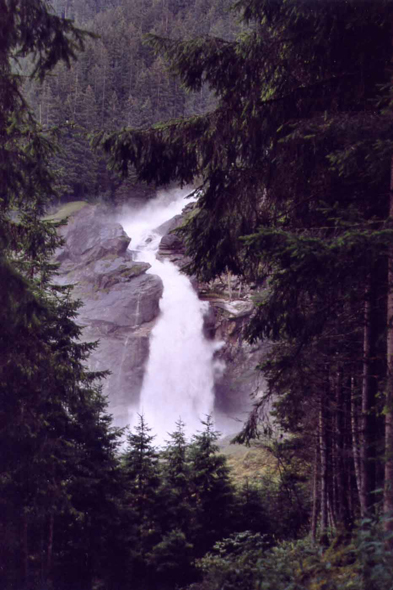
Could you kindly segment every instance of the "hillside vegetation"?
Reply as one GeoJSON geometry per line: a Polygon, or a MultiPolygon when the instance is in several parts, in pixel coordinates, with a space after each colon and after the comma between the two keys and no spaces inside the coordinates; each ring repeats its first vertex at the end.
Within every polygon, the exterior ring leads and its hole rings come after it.
{"type": "MultiPolygon", "coordinates": [[[[50,76],[38,84],[34,79],[25,83],[24,90],[28,101],[44,131],[57,127],[61,149],[51,165],[58,178],[60,195],[64,198],[99,198],[122,203],[132,192],[143,197],[152,193],[142,186],[135,186],[134,175],[126,183],[107,171],[105,155],[93,151],[89,144],[89,137],[94,131],[119,129],[123,127],[147,127],[162,120],[204,113],[213,107],[214,98],[206,85],[196,94],[187,93],[176,78],[168,73],[164,60],[161,56],[155,56],[145,43],[145,34],[153,33],[178,37],[191,37],[197,35],[217,35],[232,39],[238,27],[229,12],[229,0],[211,3],[206,0],[177,1],[127,0],[89,3],[83,0],[57,0],[51,3],[58,14],[66,16],[85,29],[94,33],[96,37],[87,41],[85,50],[69,68],[63,63],[59,63],[50,76]]],[[[28,71],[28,61],[24,67],[28,71]]]]}
{"type": "Polygon", "coordinates": [[[126,0],[114,2],[59,0],[51,12],[43,0],[0,0],[1,29],[0,42],[0,311],[0,581],[4,590],[170,590],[191,585],[196,590],[390,590],[393,570],[393,279],[392,178],[393,134],[391,76],[393,0],[318,2],[303,0],[238,0],[231,15],[222,3],[126,0]],[[44,218],[53,202],[98,197],[117,203],[138,189],[140,197],[150,195],[143,185],[176,183],[198,184],[198,205],[180,231],[187,244],[188,270],[207,282],[228,273],[253,283],[255,310],[246,332],[250,342],[269,340],[271,349],[261,369],[267,384],[265,395],[259,398],[237,443],[258,442],[242,457],[236,448],[227,460],[242,467],[234,483],[210,416],[188,442],[180,419],[165,448],[158,450],[143,415],[132,433],[113,428],[101,387],[106,371],[88,371],[88,357],[96,345],[82,342],[70,286],[55,286],[52,256],[61,243],[57,230],[62,221],[44,218]],[[267,406],[273,407],[271,422],[262,419],[267,406]],[[106,159],[124,181],[106,171],[106,159]]]}

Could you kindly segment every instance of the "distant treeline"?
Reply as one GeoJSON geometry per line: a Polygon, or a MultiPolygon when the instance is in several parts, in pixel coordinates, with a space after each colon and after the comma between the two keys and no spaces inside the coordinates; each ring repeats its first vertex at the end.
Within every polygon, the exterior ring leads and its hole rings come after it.
{"type": "Polygon", "coordinates": [[[206,0],[193,0],[186,2],[179,0],[124,0],[114,1],[56,0],[52,5],[57,14],[73,20],[78,25],[96,34],[97,38],[88,40],[84,51],[69,70],[64,63],[59,64],[54,71],[42,84],[29,80],[25,85],[26,97],[38,120],[46,131],[57,126],[61,155],[54,157],[53,168],[60,177],[60,190],[65,198],[98,198],[118,201],[127,198],[131,189],[135,190],[132,179],[125,183],[107,171],[105,158],[91,150],[88,135],[98,130],[113,131],[126,126],[135,128],[146,127],[163,120],[204,113],[214,106],[214,97],[207,86],[203,86],[200,92],[191,94],[182,89],[178,80],[168,73],[163,58],[155,55],[145,42],[145,34],[150,33],[176,38],[204,35],[234,38],[237,26],[229,9],[229,0],[218,0],[213,3],[206,0]]]}

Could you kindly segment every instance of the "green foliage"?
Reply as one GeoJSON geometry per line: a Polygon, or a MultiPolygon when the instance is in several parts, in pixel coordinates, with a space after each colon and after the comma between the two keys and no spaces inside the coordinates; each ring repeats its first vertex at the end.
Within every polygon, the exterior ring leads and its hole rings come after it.
{"type": "Polygon", "coordinates": [[[184,430],[184,424],[180,419],[177,423],[177,429],[169,435],[170,438],[164,451],[161,457],[163,462],[161,466],[164,482],[164,491],[166,511],[165,522],[165,530],[178,530],[185,534],[189,538],[190,533],[195,524],[196,513],[192,495],[191,472],[192,470],[189,459],[189,446],[186,440],[184,430]]]}
{"type": "Polygon", "coordinates": [[[225,590],[250,590],[255,588],[256,567],[264,553],[268,545],[263,536],[259,534],[252,534],[249,530],[245,532],[234,534],[222,541],[216,543],[212,551],[210,552],[198,562],[198,566],[203,573],[203,580],[200,584],[196,584],[190,587],[203,590],[219,588],[225,588],[225,590]]]}
{"type": "Polygon", "coordinates": [[[137,521],[140,538],[142,545],[137,550],[142,552],[153,543],[156,537],[158,497],[160,481],[158,461],[158,453],[152,444],[154,437],[149,434],[151,430],[147,425],[143,415],[139,415],[139,422],[134,431],[128,435],[128,446],[123,459],[129,497],[129,503],[137,521]]]}
{"type": "Polygon", "coordinates": [[[211,590],[220,589],[253,590],[259,588],[266,590],[377,590],[387,590],[391,585],[393,563],[391,553],[387,547],[387,537],[382,532],[381,522],[364,521],[355,533],[352,543],[348,544],[335,543],[324,552],[318,547],[307,541],[299,541],[295,543],[283,543],[271,549],[265,546],[263,537],[246,532],[231,537],[215,545],[214,550],[199,561],[198,565],[203,572],[203,581],[190,587],[194,590],[211,590]]]}
{"type": "Polygon", "coordinates": [[[263,338],[274,343],[262,368],[267,383],[266,392],[257,402],[242,439],[258,435],[260,409],[275,399],[274,416],[280,427],[303,438],[303,446],[315,452],[316,488],[326,528],[327,497],[330,493],[332,520],[350,526],[363,503],[356,466],[356,445],[349,435],[358,436],[360,425],[351,426],[351,404],[356,405],[356,418],[360,409],[353,399],[370,386],[372,401],[360,419],[369,422],[362,447],[374,450],[361,465],[374,490],[382,486],[380,419],[386,382],[386,304],[390,290],[387,261],[393,238],[389,208],[392,152],[391,79],[391,34],[392,0],[332,2],[241,0],[234,6],[245,28],[235,40],[199,36],[180,40],[157,35],[149,36],[149,43],[169,61],[170,69],[189,91],[199,91],[206,83],[216,98],[216,106],[204,115],[177,119],[146,129],[127,129],[97,138],[110,157],[112,167],[126,175],[130,166],[141,180],[163,184],[173,182],[198,184],[198,203],[194,214],[180,230],[184,238],[191,261],[187,270],[207,282],[229,271],[255,285],[256,308],[246,331],[251,343],[263,338]],[[334,470],[329,479],[325,467],[334,470]]]}
{"type": "Polygon", "coordinates": [[[247,480],[237,491],[236,500],[237,504],[235,513],[238,520],[236,530],[240,531],[247,530],[253,533],[263,534],[266,542],[274,543],[290,540],[300,539],[307,535],[309,528],[311,509],[310,495],[309,450],[304,448],[302,438],[296,438],[285,440],[273,440],[271,436],[265,441],[258,442],[274,459],[275,466],[255,476],[251,481],[247,480]]]}
{"type": "Polygon", "coordinates": [[[21,58],[29,56],[32,67],[31,77],[41,80],[61,61],[69,66],[89,35],[70,22],[48,13],[46,3],[37,0],[1,2],[2,28],[0,46],[2,83],[0,90],[0,272],[3,288],[1,292],[0,345],[2,352],[0,367],[0,482],[1,542],[0,577],[3,588],[75,587],[76,572],[87,587],[98,572],[106,579],[110,571],[101,559],[109,549],[102,532],[107,528],[112,539],[114,529],[111,524],[119,515],[118,499],[121,495],[116,454],[120,432],[112,429],[99,383],[105,372],[89,372],[86,367],[88,357],[95,344],[79,343],[80,329],[74,321],[80,304],[72,300],[69,287],[56,287],[52,281],[56,268],[51,261],[52,253],[62,243],[56,231],[61,223],[42,219],[46,209],[56,192],[56,180],[48,166],[56,150],[32,116],[21,92],[21,79],[14,73],[20,69],[21,58]]]}
{"type": "MultiPolygon", "coordinates": [[[[290,515],[285,521],[283,512],[291,502],[298,510],[298,520],[304,517],[299,499],[300,488],[294,492],[287,482],[266,480],[257,486],[247,485],[237,490],[231,482],[225,457],[220,454],[216,443],[218,434],[214,429],[210,416],[203,423],[204,429],[188,443],[184,435],[184,424],[179,420],[175,431],[171,434],[164,450],[159,455],[153,445],[153,438],[144,418],[140,416],[138,424],[128,438],[129,446],[122,458],[126,500],[123,531],[127,556],[124,560],[128,578],[132,577],[137,587],[149,586],[163,588],[186,584],[196,580],[200,576],[194,564],[196,558],[211,550],[215,542],[230,534],[251,528],[256,540],[262,536],[265,548],[281,535],[295,537],[299,534],[290,515]]],[[[245,536],[239,533],[239,540],[245,536]]]]}
{"type": "Polygon", "coordinates": [[[80,210],[88,204],[84,201],[75,201],[66,204],[57,211],[51,215],[46,216],[46,220],[53,220],[60,221],[66,219],[71,215],[75,213],[80,210]]]}
{"type": "MultiPolygon", "coordinates": [[[[8,288],[1,291],[0,343],[3,354],[0,366],[0,533],[2,582],[5,589],[55,587],[61,590],[93,587],[171,587],[194,580],[193,559],[211,551],[201,562],[201,589],[385,589],[391,586],[392,562],[378,523],[365,522],[351,545],[341,548],[338,542],[324,553],[307,542],[286,542],[270,550],[271,541],[302,536],[309,514],[307,478],[313,450],[334,469],[329,492],[331,518],[341,519],[349,500],[356,516],[351,430],[352,395],[355,401],[364,364],[364,307],[369,303],[374,315],[375,336],[369,361],[381,400],[385,377],[383,333],[386,325],[387,255],[392,239],[388,200],[392,150],[390,102],[391,0],[310,3],[305,0],[240,0],[236,5],[244,24],[238,39],[207,36],[210,4],[201,0],[192,5],[201,34],[191,41],[159,38],[172,31],[194,33],[184,3],[128,0],[96,15],[102,4],[56,1],[56,8],[82,20],[94,17],[92,28],[102,36],[78,64],[72,63],[75,52],[88,38],[72,21],[51,15],[41,0],[0,1],[2,15],[0,113],[0,279],[8,288]],[[180,422],[161,459],[143,417],[128,438],[128,447],[120,467],[116,455],[119,432],[111,429],[98,383],[103,374],[89,372],[84,365],[94,345],[79,343],[80,332],[74,321],[78,307],[68,289],[53,286],[51,255],[58,245],[57,224],[43,218],[48,203],[57,199],[57,188],[83,196],[92,189],[112,196],[120,187],[104,169],[102,157],[89,151],[87,135],[96,125],[108,133],[95,141],[110,153],[112,168],[146,182],[199,182],[198,207],[182,229],[192,259],[189,270],[208,280],[227,270],[254,281],[257,307],[248,332],[251,341],[264,337],[274,341],[264,369],[269,394],[276,394],[274,413],[277,424],[297,435],[276,445],[281,461],[279,478],[235,491],[224,459],[217,451],[217,435],[209,417],[188,446],[180,422]],[[180,92],[177,81],[164,75],[164,61],[140,42],[147,31],[154,50],[163,52],[184,88],[200,92],[197,100],[180,92]],[[29,70],[43,85],[27,84],[25,90],[38,114],[39,124],[33,118],[22,95],[18,72],[29,70]],[[47,133],[56,124],[63,135],[63,153],[56,153],[47,133]],[[113,128],[125,123],[135,127],[115,134],[113,128]],[[54,78],[44,77],[59,61],[54,78]],[[299,453],[307,470],[292,455],[299,453]],[[170,122],[156,124],[164,114],[170,122]]],[[[258,403],[243,439],[257,431],[258,403]]],[[[221,1],[216,7],[222,21],[215,29],[225,30],[221,1]]],[[[379,444],[377,427],[372,445],[379,444]]]]}
{"type": "Polygon", "coordinates": [[[354,552],[356,559],[358,581],[354,581],[353,585],[348,587],[355,588],[357,582],[360,588],[367,590],[386,590],[391,587],[391,582],[393,574],[393,562],[390,548],[390,544],[392,539],[392,533],[386,533],[381,526],[385,522],[375,519],[365,519],[360,523],[354,543],[354,552]]]}
{"type": "Polygon", "coordinates": [[[147,557],[148,566],[154,569],[157,574],[159,580],[161,576],[164,581],[159,587],[166,588],[164,587],[172,588],[174,584],[183,585],[191,580],[195,575],[193,564],[193,545],[188,542],[184,533],[177,529],[171,531],[163,537],[162,541],[155,546],[147,557]]]}
{"type": "Polygon", "coordinates": [[[193,436],[189,452],[191,472],[191,484],[193,500],[196,512],[196,522],[193,537],[197,555],[203,555],[212,545],[215,541],[225,536],[231,527],[234,499],[234,489],[229,477],[229,470],[224,456],[219,454],[216,442],[219,436],[218,432],[214,430],[213,423],[211,417],[207,416],[206,421],[201,421],[205,428],[202,432],[193,436]]]}
{"type": "MultiPolygon", "coordinates": [[[[195,0],[186,3],[165,1],[159,3],[154,0],[117,0],[113,2],[86,2],[81,0],[57,1],[52,4],[57,13],[65,15],[94,33],[98,38],[87,40],[85,52],[69,70],[60,63],[55,72],[40,85],[27,79],[24,91],[39,121],[47,132],[56,127],[60,133],[62,152],[53,158],[52,169],[61,175],[61,194],[63,198],[84,198],[88,195],[119,202],[136,186],[132,169],[130,178],[122,182],[106,170],[106,160],[101,152],[93,152],[88,143],[89,134],[102,130],[110,132],[126,127],[145,128],[160,121],[205,112],[213,106],[214,100],[208,88],[202,87],[197,97],[188,94],[167,70],[167,65],[161,56],[155,56],[145,45],[145,33],[177,36],[197,34],[216,34],[218,29],[227,38],[232,36],[237,25],[228,14],[226,0],[207,5],[205,1],[195,0]]],[[[25,70],[32,65],[25,63],[25,70]]]]}

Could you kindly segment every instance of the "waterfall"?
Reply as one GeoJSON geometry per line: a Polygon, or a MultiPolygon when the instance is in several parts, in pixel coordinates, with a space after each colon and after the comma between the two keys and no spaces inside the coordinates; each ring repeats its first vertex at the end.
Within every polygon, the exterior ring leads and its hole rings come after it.
{"type": "Polygon", "coordinates": [[[207,340],[203,333],[203,318],[208,308],[208,303],[200,301],[188,278],[169,260],[161,261],[156,258],[161,237],[155,230],[160,225],[180,213],[187,203],[184,198],[190,191],[186,189],[159,193],[155,199],[139,210],[133,213],[126,221],[122,220],[122,225],[131,239],[130,247],[134,252],[135,259],[150,263],[151,267],[148,272],[160,276],[163,282],[163,295],[160,301],[160,314],[150,336],[150,351],[141,392],[139,412],[143,414],[156,437],[156,443],[161,444],[168,439],[168,432],[173,432],[179,417],[186,424],[185,429],[188,436],[201,429],[201,420],[213,412],[214,398],[214,374],[215,370],[214,353],[220,346],[216,342],[207,340]]]}

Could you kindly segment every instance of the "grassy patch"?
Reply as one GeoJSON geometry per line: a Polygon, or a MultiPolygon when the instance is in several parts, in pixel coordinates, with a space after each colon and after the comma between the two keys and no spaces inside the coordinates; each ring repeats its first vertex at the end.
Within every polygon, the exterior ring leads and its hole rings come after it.
{"type": "Polygon", "coordinates": [[[59,210],[52,214],[45,217],[44,219],[50,221],[60,221],[79,211],[83,208],[89,204],[85,201],[74,201],[69,203],[68,203],[60,208],[59,210]]]}
{"type": "Polygon", "coordinates": [[[252,444],[249,448],[244,445],[230,444],[227,439],[233,437],[225,437],[220,443],[220,452],[227,457],[227,463],[231,470],[231,477],[236,484],[242,484],[246,481],[257,481],[263,476],[269,475],[275,477],[277,470],[277,461],[267,450],[259,446],[252,444]]]}

